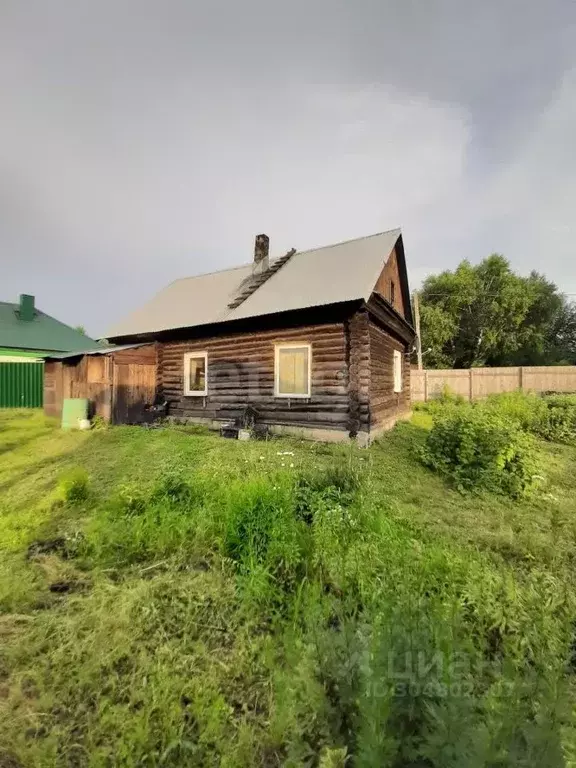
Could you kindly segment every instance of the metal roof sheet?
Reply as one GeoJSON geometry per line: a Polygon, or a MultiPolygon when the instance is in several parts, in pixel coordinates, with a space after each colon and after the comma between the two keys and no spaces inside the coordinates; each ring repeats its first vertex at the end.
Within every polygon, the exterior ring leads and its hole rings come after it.
{"type": "Polygon", "coordinates": [[[84,334],[37,309],[32,320],[22,320],[19,315],[19,305],[8,302],[0,302],[0,347],[49,351],[60,351],[64,352],[86,347],[89,343],[97,344],[94,340],[84,334]]]}
{"type": "Polygon", "coordinates": [[[242,282],[252,274],[252,263],[233,269],[177,280],[169,285],[148,302],[108,331],[106,338],[123,337],[179,328],[191,327],[261,316],[287,311],[369,298],[386,261],[401,235],[401,229],[394,230],[307,251],[297,252],[235,309],[228,306],[237,294],[242,282]]]}
{"type": "Polygon", "coordinates": [[[65,353],[53,353],[40,355],[46,359],[52,359],[59,360],[87,355],[103,355],[114,352],[146,346],[146,343],[132,343],[132,344],[99,346],[87,349],[65,353]]]}

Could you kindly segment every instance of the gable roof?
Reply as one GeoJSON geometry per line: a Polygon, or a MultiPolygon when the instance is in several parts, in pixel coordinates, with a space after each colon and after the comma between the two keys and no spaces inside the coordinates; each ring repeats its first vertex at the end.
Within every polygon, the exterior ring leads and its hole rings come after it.
{"type": "MultiPolygon", "coordinates": [[[[278,260],[270,262],[270,275],[252,291],[245,290],[252,275],[252,263],[228,270],[176,280],[161,291],[146,304],[110,329],[106,337],[110,339],[148,334],[161,331],[219,323],[356,300],[368,300],[386,261],[401,237],[400,228],[320,248],[295,253],[282,258],[283,263],[277,268],[278,260]],[[244,290],[248,295],[240,304],[235,301],[244,290]]],[[[403,247],[398,254],[402,277],[407,286],[403,247]]]]}
{"type": "Polygon", "coordinates": [[[19,305],[8,302],[0,302],[0,347],[24,350],[49,351],[60,351],[65,352],[97,345],[97,342],[82,333],[35,308],[33,320],[22,320],[19,315],[19,305]]]}

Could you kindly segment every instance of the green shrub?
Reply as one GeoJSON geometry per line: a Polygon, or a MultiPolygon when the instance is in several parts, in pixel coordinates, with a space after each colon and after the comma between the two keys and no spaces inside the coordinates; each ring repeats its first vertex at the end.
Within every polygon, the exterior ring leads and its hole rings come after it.
{"type": "Polygon", "coordinates": [[[90,479],[88,474],[85,469],[78,467],[61,477],[59,484],[59,494],[66,503],[73,505],[82,503],[88,499],[90,491],[90,479]]]}
{"type": "Polygon", "coordinates": [[[480,409],[485,409],[509,423],[513,423],[525,431],[535,434],[539,433],[541,424],[545,422],[547,409],[544,399],[533,393],[526,393],[519,391],[490,395],[485,401],[477,402],[474,407],[480,409]]]}
{"type": "Polygon", "coordinates": [[[535,454],[532,441],[515,423],[507,423],[495,414],[483,408],[467,407],[448,412],[436,418],[421,454],[422,459],[426,465],[453,479],[459,489],[485,489],[515,497],[525,495],[534,487],[536,479],[535,454]]]}
{"type": "Polygon", "coordinates": [[[435,396],[432,401],[441,405],[461,405],[466,403],[466,401],[462,395],[454,393],[448,385],[444,384],[440,393],[435,396]]]}
{"type": "Polygon", "coordinates": [[[428,401],[416,404],[418,410],[424,411],[433,416],[437,414],[446,413],[448,409],[464,407],[468,407],[468,403],[463,396],[456,394],[445,384],[440,392],[432,394],[428,401]]]}
{"type": "Polygon", "coordinates": [[[558,442],[574,442],[576,438],[576,397],[569,395],[552,395],[543,397],[533,393],[526,393],[518,391],[490,396],[485,402],[475,404],[476,408],[485,409],[497,415],[507,422],[515,424],[525,431],[546,440],[558,442]]]}
{"type": "Polygon", "coordinates": [[[572,443],[576,441],[576,397],[572,395],[553,395],[544,398],[547,408],[547,417],[545,422],[542,426],[540,434],[546,439],[559,442],[568,442],[572,443]]]}

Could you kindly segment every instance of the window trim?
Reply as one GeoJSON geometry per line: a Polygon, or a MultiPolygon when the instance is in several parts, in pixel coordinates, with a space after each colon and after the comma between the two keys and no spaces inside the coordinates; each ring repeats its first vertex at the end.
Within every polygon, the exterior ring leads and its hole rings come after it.
{"type": "Polygon", "coordinates": [[[304,342],[290,342],[288,343],[279,343],[275,344],[274,372],[274,396],[278,398],[291,399],[311,399],[312,363],[312,344],[304,342]],[[284,393],[280,393],[280,351],[286,349],[301,349],[305,347],[308,351],[308,385],[306,394],[284,393]]]}
{"type": "Polygon", "coordinates": [[[205,351],[200,351],[198,352],[188,352],[184,354],[184,396],[189,397],[206,397],[208,393],[208,353],[205,351]],[[190,360],[198,358],[203,358],[205,362],[205,386],[203,391],[189,389],[190,373],[190,360]]]}
{"type": "Polygon", "coordinates": [[[393,380],[394,393],[398,394],[403,392],[403,356],[402,352],[398,350],[394,350],[393,355],[393,374],[394,382],[393,380]],[[398,360],[398,379],[397,377],[396,360],[398,360]]]}

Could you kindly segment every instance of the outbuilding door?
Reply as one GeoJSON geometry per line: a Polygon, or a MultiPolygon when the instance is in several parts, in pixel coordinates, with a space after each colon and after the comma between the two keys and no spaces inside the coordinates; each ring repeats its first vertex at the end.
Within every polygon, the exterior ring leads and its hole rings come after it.
{"type": "Polygon", "coordinates": [[[132,424],[141,422],[145,406],[152,403],[155,395],[156,387],[156,366],[148,364],[139,364],[118,363],[114,364],[114,424],[132,424]]]}

